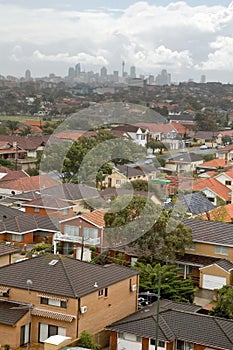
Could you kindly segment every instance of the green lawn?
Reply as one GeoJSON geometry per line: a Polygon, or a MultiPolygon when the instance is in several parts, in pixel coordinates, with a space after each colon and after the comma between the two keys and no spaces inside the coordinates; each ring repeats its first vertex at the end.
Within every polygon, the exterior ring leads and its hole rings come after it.
{"type": "Polygon", "coordinates": [[[37,116],[10,116],[0,115],[0,121],[12,120],[15,121],[24,122],[26,120],[38,120],[39,122],[40,118],[37,116]]]}

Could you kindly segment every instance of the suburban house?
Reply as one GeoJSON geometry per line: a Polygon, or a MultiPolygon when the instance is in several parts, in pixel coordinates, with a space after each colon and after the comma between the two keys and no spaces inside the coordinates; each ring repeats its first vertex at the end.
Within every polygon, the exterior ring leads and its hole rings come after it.
{"type": "Polygon", "coordinates": [[[59,185],[58,184],[58,182],[50,177],[49,175],[45,174],[44,175],[40,175],[22,178],[16,179],[18,180],[13,180],[0,182],[0,195],[8,196],[11,195],[19,194],[25,192],[26,192],[39,190],[59,185]]]}
{"type": "Polygon", "coordinates": [[[229,169],[231,170],[221,172],[221,173],[215,176],[215,180],[216,179],[224,185],[228,187],[230,189],[232,188],[233,180],[233,169],[229,169]]]}
{"type": "Polygon", "coordinates": [[[25,214],[40,215],[52,217],[56,217],[62,219],[70,218],[70,217],[74,216],[74,210],[73,212],[74,204],[72,203],[49,195],[45,195],[30,201],[30,202],[26,203],[21,203],[21,207],[25,209],[25,214]]]}
{"type": "Polygon", "coordinates": [[[224,159],[228,162],[232,162],[233,160],[233,144],[229,144],[231,145],[228,145],[223,148],[217,150],[216,154],[216,158],[219,158],[224,159]]]}
{"type": "MultiPolygon", "coordinates": [[[[10,245],[5,243],[1,243],[0,246],[0,267],[3,266],[11,264],[13,261],[13,255],[20,252],[22,250],[18,247],[13,246],[15,245],[10,244],[10,245]]],[[[1,291],[0,293],[1,295],[1,291]]]]}
{"type": "Polygon", "coordinates": [[[184,143],[180,135],[180,130],[178,131],[173,123],[162,124],[148,123],[138,123],[135,125],[148,131],[149,135],[148,137],[163,142],[169,150],[174,150],[183,149],[184,147],[184,143]]]}
{"type": "Polygon", "coordinates": [[[49,188],[44,188],[46,189],[41,188],[41,196],[49,195],[57,198],[74,204],[73,210],[76,213],[90,212],[88,208],[92,201],[100,198],[99,192],[96,188],[88,186],[84,184],[66,183],[61,184],[57,184],[49,188]]]}
{"type": "Polygon", "coordinates": [[[26,244],[39,243],[45,241],[52,243],[54,234],[60,232],[60,226],[58,218],[47,217],[49,216],[31,215],[23,214],[8,218],[0,222],[0,243],[5,241],[13,243],[12,242],[22,245],[26,244]]]}
{"type": "Polygon", "coordinates": [[[80,337],[81,332],[85,330],[96,335],[96,341],[105,346],[109,340],[109,332],[105,330],[106,326],[136,311],[137,307],[137,293],[139,281],[138,271],[115,264],[104,266],[97,265],[60,255],[43,254],[36,257],[5,266],[0,268],[0,292],[2,296],[0,302],[0,344],[9,344],[11,348],[15,349],[30,343],[42,343],[52,335],[63,335],[71,338],[72,344],[80,337]]]}
{"type": "Polygon", "coordinates": [[[9,218],[21,215],[24,215],[23,211],[0,204],[0,222],[5,220],[9,218]]]}
{"type": "Polygon", "coordinates": [[[12,161],[16,163],[19,159],[24,159],[26,156],[26,151],[20,147],[18,145],[16,142],[2,141],[0,139],[0,159],[8,160],[12,161]]]}
{"type": "Polygon", "coordinates": [[[203,159],[198,155],[194,153],[190,152],[191,153],[183,153],[177,156],[173,156],[169,157],[166,161],[165,167],[172,172],[177,174],[184,173],[191,173],[191,174],[196,172],[197,166],[201,165],[203,163],[203,159]]]}
{"type": "Polygon", "coordinates": [[[8,168],[4,167],[0,167],[0,182],[5,181],[9,181],[16,180],[20,178],[22,178],[29,177],[29,176],[25,171],[21,170],[12,170],[8,168]]]}
{"type": "Polygon", "coordinates": [[[91,248],[99,248],[100,252],[104,244],[104,232],[103,232],[105,224],[104,217],[106,210],[97,210],[92,212],[86,213],[70,218],[61,221],[61,234],[56,236],[56,240],[62,246],[63,254],[68,255],[71,253],[75,258],[83,260],[90,261],[91,259],[91,248]]]}
{"type": "Polygon", "coordinates": [[[127,124],[125,125],[119,125],[111,129],[110,132],[111,133],[116,136],[118,137],[122,137],[124,138],[133,140],[135,143],[144,147],[145,147],[147,142],[148,142],[148,135],[149,133],[147,129],[133,125],[127,124]]]}
{"type": "Polygon", "coordinates": [[[192,350],[196,349],[203,350],[207,349],[226,350],[231,350],[233,347],[233,334],[231,330],[233,327],[233,321],[206,315],[201,313],[200,307],[193,305],[178,303],[165,300],[159,301],[147,306],[132,314],[106,327],[106,329],[111,331],[110,342],[110,350],[120,350],[124,349],[141,350],[154,350],[156,341],[159,350],[192,350]]]}
{"type": "Polygon", "coordinates": [[[156,177],[157,170],[153,167],[148,165],[146,167],[134,165],[130,165],[126,164],[128,165],[119,165],[113,168],[112,173],[112,174],[106,176],[106,177],[103,184],[107,187],[114,187],[119,188],[124,183],[136,180],[143,180],[147,181],[155,179],[156,177]]]}
{"type": "Polygon", "coordinates": [[[209,289],[218,289],[227,284],[233,285],[233,243],[232,238],[233,228],[231,224],[218,222],[193,219],[183,219],[184,224],[192,229],[191,235],[192,235],[193,244],[185,249],[186,252],[184,256],[177,256],[176,261],[177,265],[181,268],[183,268],[183,274],[184,278],[191,277],[200,288],[209,289]]]}
{"type": "Polygon", "coordinates": [[[220,205],[221,204],[227,204],[231,203],[232,190],[227,187],[227,186],[223,184],[215,178],[204,178],[206,179],[201,179],[194,182],[193,187],[193,191],[200,191],[204,193],[208,199],[210,201],[216,206],[220,205]]]}
{"type": "Polygon", "coordinates": [[[198,174],[209,171],[226,171],[231,168],[233,167],[232,163],[224,161],[226,160],[224,159],[215,159],[208,161],[201,164],[197,166],[197,172],[198,174]]]}

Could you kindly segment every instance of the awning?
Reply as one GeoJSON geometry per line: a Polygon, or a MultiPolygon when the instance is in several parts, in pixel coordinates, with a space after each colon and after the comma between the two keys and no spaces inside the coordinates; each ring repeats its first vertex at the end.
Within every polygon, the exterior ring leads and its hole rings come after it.
{"type": "Polygon", "coordinates": [[[31,315],[36,316],[42,317],[59,320],[59,321],[72,322],[72,320],[76,318],[74,315],[72,315],[56,312],[44,309],[35,308],[31,310],[31,315]]]}
{"type": "Polygon", "coordinates": [[[66,303],[67,299],[67,298],[59,296],[49,294],[43,293],[38,293],[38,296],[44,298],[56,300],[63,301],[65,301],[66,303]]]}
{"type": "Polygon", "coordinates": [[[10,288],[5,286],[0,286],[0,293],[7,293],[10,288]]]}

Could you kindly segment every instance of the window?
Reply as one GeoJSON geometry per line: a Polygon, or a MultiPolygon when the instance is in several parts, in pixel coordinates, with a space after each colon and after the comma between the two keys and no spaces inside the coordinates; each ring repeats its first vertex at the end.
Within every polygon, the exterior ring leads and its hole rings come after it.
{"type": "Polygon", "coordinates": [[[116,180],[116,185],[121,185],[121,180],[116,180]]]}
{"type": "Polygon", "coordinates": [[[220,246],[216,245],[215,248],[215,253],[218,254],[224,255],[228,255],[228,247],[224,246],[220,246]]]}
{"type": "Polygon", "coordinates": [[[51,336],[56,335],[61,335],[66,336],[66,328],[62,327],[60,327],[53,325],[40,323],[39,326],[39,342],[43,342],[48,338],[51,336]]]}
{"type": "Polygon", "coordinates": [[[100,289],[98,292],[98,296],[101,297],[103,296],[106,297],[108,296],[108,288],[103,288],[105,289],[100,289]]]}
{"type": "Polygon", "coordinates": [[[30,342],[30,338],[31,324],[29,324],[21,326],[20,331],[20,346],[22,346],[30,342]]]}
{"type": "Polygon", "coordinates": [[[11,236],[11,240],[17,242],[23,242],[24,238],[24,236],[20,234],[19,235],[15,234],[12,234],[11,236]]]}
{"type": "Polygon", "coordinates": [[[40,210],[40,208],[35,207],[34,210],[34,212],[39,212],[40,210]]]}
{"type": "Polygon", "coordinates": [[[193,348],[193,343],[183,341],[179,340],[177,340],[177,350],[193,350],[194,346],[193,348]]]}
{"type": "Polygon", "coordinates": [[[231,186],[231,181],[227,180],[225,182],[226,187],[227,186],[231,186]]]}
{"type": "Polygon", "coordinates": [[[83,228],[83,232],[84,238],[89,239],[97,239],[98,237],[98,229],[92,228],[83,228]]]}
{"type": "Polygon", "coordinates": [[[59,300],[51,299],[43,297],[41,297],[41,299],[40,303],[46,305],[55,306],[63,308],[66,308],[67,306],[67,302],[63,300],[59,300]]]}
{"type": "MultiPolygon", "coordinates": [[[[164,341],[160,341],[159,339],[158,343],[158,347],[165,348],[165,342],[164,341]]],[[[155,345],[155,339],[150,339],[150,343],[151,345],[155,345]]]]}
{"type": "Polygon", "coordinates": [[[141,140],[145,140],[146,139],[146,135],[142,134],[141,136],[141,140]]]}
{"type": "Polygon", "coordinates": [[[74,236],[78,236],[79,234],[79,228],[78,226],[64,225],[64,233],[65,235],[73,237],[74,236]]]}
{"type": "Polygon", "coordinates": [[[64,208],[63,210],[62,208],[62,215],[68,215],[69,211],[69,209],[68,208],[64,208]]]}

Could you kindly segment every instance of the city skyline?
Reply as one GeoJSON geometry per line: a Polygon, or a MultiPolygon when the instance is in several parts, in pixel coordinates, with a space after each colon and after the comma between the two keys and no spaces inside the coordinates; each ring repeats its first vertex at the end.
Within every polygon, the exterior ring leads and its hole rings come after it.
{"type": "Polygon", "coordinates": [[[40,77],[47,76],[52,73],[63,77],[67,75],[68,68],[80,63],[83,70],[99,72],[103,66],[107,68],[108,72],[121,71],[121,65],[124,60],[126,69],[130,71],[130,66],[136,66],[138,75],[155,76],[165,69],[171,73],[173,82],[186,81],[190,79],[199,82],[202,75],[206,75],[209,81],[233,82],[233,1],[221,1],[222,5],[217,5],[218,1],[199,1],[197,6],[192,0],[175,2],[150,0],[146,1],[121,0],[117,2],[104,0],[99,1],[87,0],[84,5],[82,1],[43,1],[37,3],[24,0],[18,0],[0,1],[0,8],[2,19],[0,26],[0,48],[1,52],[0,63],[0,74],[4,76],[11,75],[18,77],[24,76],[26,69],[30,69],[33,77],[40,77]]]}

